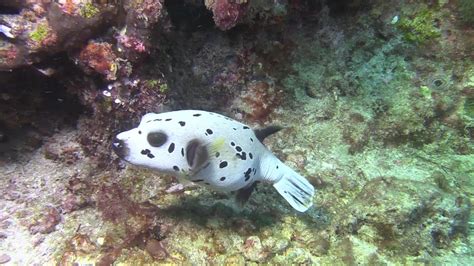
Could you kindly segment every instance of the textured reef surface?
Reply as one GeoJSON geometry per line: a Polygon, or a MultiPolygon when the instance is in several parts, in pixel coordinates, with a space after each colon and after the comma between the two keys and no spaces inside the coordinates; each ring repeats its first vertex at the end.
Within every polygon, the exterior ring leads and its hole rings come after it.
{"type": "Polygon", "coordinates": [[[399,264],[470,265],[474,259],[474,220],[472,213],[474,193],[474,3],[470,0],[383,1],[379,0],[125,0],[13,0],[0,2],[0,264],[23,265],[114,265],[209,264],[252,265],[256,264],[389,265],[399,264]],[[137,125],[142,114],[181,109],[200,109],[218,112],[256,127],[280,124],[284,129],[265,140],[265,145],[283,161],[308,179],[317,189],[313,208],[303,214],[295,212],[271,186],[259,185],[244,208],[235,204],[233,195],[214,192],[191,184],[180,185],[175,177],[128,165],[112,154],[110,145],[114,134],[137,125]]]}

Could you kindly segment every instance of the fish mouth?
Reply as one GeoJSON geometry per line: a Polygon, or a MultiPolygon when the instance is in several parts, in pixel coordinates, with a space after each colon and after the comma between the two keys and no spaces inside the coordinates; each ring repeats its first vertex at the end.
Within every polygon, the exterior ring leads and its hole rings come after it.
{"type": "Polygon", "coordinates": [[[115,137],[112,142],[112,149],[117,155],[119,157],[122,159],[126,160],[129,154],[129,149],[124,141],[116,137],[115,137]]]}

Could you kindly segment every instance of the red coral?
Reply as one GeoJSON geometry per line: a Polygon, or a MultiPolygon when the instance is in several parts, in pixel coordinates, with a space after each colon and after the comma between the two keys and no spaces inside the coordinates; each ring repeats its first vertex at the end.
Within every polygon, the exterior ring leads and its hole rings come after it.
{"type": "Polygon", "coordinates": [[[130,212],[135,212],[138,204],[129,199],[128,195],[129,193],[123,190],[122,190],[120,186],[116,184],[113,184],[109,186],[104,185],[100,188],[98,193],[97,204],[98,209],[101,211],[103,219],[107,221],[111,221],[116,222],[119,220],[124,220],[128,217],[130,212]]]}
{"type": "Polygon", "coordinates": [[[97,206],[101,213],[104,220],[115,222],[124,221],[131,217],[136,216],[150,218],[155,216],[158,209],[154,205],[146,203],[139,203],[132,201],[129,197],[129,191],[122,189],[120,185],[115,183],[108,186],[104,185],[100,187],[97,196],[97,206]]]}
{"type": "Polygon", "coordinates": [[[14,63],[17,59],[19,52],[18,48],[15,45],[11,44],[4,43],[0,43],[0,68],[2,68],[2,66],[6,66],[14,64],[14,63]]]}
{"type": "Polygon", "coordinates": [[[239,21],[244,14],[246,9],[246,3],[240,4],[235,2],[231,0],[216,0],[211,7],[212,8],[213,16],[216,25],[222,30],[227,30],[233,28],[239,21]]]}
{"type": "Polygon", "coordinates": [[[115,61],[117,57],[112,49],[112,45],[106,42],[98,43],[94,42],[90,42],[79,54],[79,59],[84,65],[101,74],[106,76],[110,80],[116,80],[114,69],[115,61]]]}
{"type": "Polygon", "coordinates": [[[42,217],[37,221],[29,226],[29,229],[30,233],[35,234],[39,232],[40,233],[45,234],[53,232],[57,228],[55,228],[58,223],[60,222],[61,218],[59,211],[56,208],[50,207],[45,210],[45,211],[42,217]]]}
{"type": "Polygon", "coordinates": [[[46,37],[41,41],[41,45],[45,47],[52,47],[56,45],[58,41],[58,37],[56,33],[51,31],[49,31],[46,37]]]}
{"type": "Polygon", "coordinates": [[[282,95],[281,91],[272,84],[268,82],[262,81],[258,81],[250,84],[246,93],[242,97],[245,103],[248,105],[246,109],[246,115],[248,119],[252,121],[261,122],[265,121],[274,108],[280,104],[282,99],[282,95]]]}

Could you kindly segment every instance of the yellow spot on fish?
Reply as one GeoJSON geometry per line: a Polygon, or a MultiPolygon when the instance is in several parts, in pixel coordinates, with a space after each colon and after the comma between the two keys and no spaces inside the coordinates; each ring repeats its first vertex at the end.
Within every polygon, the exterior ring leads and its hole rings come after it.
{"type": "Polygon", "coordinates": [[[225,143],[225,139],[223,138],[218,138],[213,142],[211,143],[210,147],[209,151],[210,149],[211,154],[221,151],[221,150],[225,143]]]}

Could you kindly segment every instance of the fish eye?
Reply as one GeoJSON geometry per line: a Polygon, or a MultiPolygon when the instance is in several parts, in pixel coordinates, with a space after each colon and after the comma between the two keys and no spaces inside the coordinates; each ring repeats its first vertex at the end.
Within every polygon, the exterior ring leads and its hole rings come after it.
{"type": "Polygon", "coordinates": [[[165,133],[161,132],[150,132],[147,136],[147,140],[150,145],[154,147],[159,147],[163,145],[167,140],[167,136],[165,133]]]}

